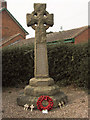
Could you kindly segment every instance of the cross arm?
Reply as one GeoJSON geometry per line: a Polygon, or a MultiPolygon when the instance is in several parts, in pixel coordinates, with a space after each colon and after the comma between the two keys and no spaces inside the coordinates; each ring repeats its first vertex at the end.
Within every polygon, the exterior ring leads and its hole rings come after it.
{"type": "Polygon", "coordinates": [[[27,26],[29,26],[27,27],[32,26],[37,23],[37,20],[33,14],[27,14],[26,16],[27,22],[27,26]]]}
{"type": "Polygon", "coordinates": [[[45,24],[50,25],[48,26],[53,26],[54,22],[53,21],[53,14],[47,14],[45,18],[44,16],[44,20],[43,20],[45,24]]]}
{"type": "Polygon", "coordinates": [[[43,18],[44,24],[46,24],[49,28],[51,26],[52,27],[54,23],[54,19],[53,21],[54,15],[53,14],[49,14],[46,10],[44,13],[44,20],[43,18]]]}

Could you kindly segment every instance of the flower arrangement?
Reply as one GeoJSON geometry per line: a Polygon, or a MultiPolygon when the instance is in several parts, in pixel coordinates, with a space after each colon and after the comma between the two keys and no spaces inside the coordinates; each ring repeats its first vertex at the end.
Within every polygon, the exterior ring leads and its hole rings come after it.
{"type": "Polygon", "coordinates": [[[37,103],[37,107],[40,111],[45,110],[47,109],[48,111],[52,109],[53,108],[53,104],[54,104],[52,99],[48,96],[40,96],[38,99],[37,103]],[[42,105],[42,103],[44,100],[48,101],[49,104],[45,107],[42,105]]]}

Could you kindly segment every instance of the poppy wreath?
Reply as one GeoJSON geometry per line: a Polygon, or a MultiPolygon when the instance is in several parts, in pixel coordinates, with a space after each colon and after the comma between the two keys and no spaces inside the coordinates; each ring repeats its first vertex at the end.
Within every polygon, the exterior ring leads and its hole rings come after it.
{"type": "Polygon", "coordinates": [[[52,99],[48,96],[40,96],[37,101],[37,108],[41,111],[47,109],[48,111],[52,109],[53,108],[53,104],[54,104],[52,99]],[[48,101],[49,104],[45,107],[42,105],[42,103],[44,100],[48,101]]]}

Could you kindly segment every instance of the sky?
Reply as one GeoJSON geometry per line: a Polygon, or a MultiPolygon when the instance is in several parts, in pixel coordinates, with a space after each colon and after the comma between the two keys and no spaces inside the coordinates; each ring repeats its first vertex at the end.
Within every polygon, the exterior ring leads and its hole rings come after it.
{"type": "Polygon", "coordinates": [[[89,0],[6,0],[7,2],[7,8],[11,13],[17,20],[25,29],[29,34],[28,36],[27,34],[27,38],[33,37],[35,36],[35,32],[31,27],[27,27],[26,16],[27,13],[32,13],[34,10],[33,6],[35,2],[36,3],[46,3],[47,7],[46,9],[49,13],[50,14],[54,14],[54,23],[53,27],[51,27],[46,31],[48,32],[52,31],[53,32],[58,32],[62,30],[66,30],[72,29],[88,25],[88,4],[89,0]],[[62,29],[61,28],[62,25],[62,29]]]}

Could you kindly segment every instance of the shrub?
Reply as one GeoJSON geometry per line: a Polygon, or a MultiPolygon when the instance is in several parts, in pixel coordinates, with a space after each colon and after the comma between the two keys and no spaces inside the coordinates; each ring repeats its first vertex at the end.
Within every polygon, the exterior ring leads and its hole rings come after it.
{"type": "Polygon", "coordinates": [[[55,82],[58,82],[58,84],[66,86],[65,85],[75,84],[81,87],[87,87],[88,83],[88,45],[86,44],[80,44],[76,45],[68,44],[57,44],[59,45],[50,46],[48,49],[49,62],[50,72],[50,76],[52,76],[54,78],[55,82]]]}
{"type": "MultiPolygon", "coordinates": [[[[47,46],[48,50],[48,54],[49,68],[50,77],[54,78],[54,81],[60,85],[67,85],[74,84],[81,87],[87,87],[88,75],[88,45],[86,44],[80,44],[76,45],[72,44],[65,44],[61,43],[63,44],[49,45],[47,46]]],[[[34,70],[34,55],[33,46],[27,45],[28,46],[14,47],[3,48],[2,57],[2,64],[3,68],[2,71],[3,86],[14,86],[21,83],[28,83],[30,78],[31,78],[35,75],[33,74],[34,70]]]]}
{"type": "Polygon", "coordinates": [[[33,67],[34,69],[33,65],[34,67],[33,60],[33,47],[29,46],[24,46],[20,47],[12,47],[4,48],[2,54],[2,72],[3,86],[14,86],[23,82],[28,82],[31,77],[33,77],[33,67]]]}

